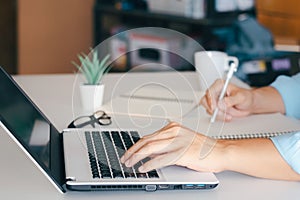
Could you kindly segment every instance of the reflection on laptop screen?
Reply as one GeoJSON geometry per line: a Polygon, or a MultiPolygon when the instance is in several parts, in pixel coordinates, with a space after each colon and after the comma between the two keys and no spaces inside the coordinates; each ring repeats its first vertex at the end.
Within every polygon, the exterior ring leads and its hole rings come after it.
{"type": "Polygon", "coordinates": [[[50,124],[44,118],[32,105],[26,97],[22,95],[15,85],[9,79],[4,73],[0,73],[0,78],[1,82],[0,87],[0,114],[3,121],[5,125],[9,128],[20,141],[23,145],[27,146],[34,155],[42,163],[49,169],[50,163],[50,149],[49,145],[50,135],[50,124]]]}

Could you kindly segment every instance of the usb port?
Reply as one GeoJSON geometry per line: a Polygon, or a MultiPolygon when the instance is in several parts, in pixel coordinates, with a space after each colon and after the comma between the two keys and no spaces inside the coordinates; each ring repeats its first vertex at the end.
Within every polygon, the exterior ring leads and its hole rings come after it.
{"type": "Polygon", "coordinates": [[[183,186],[185,187],[183,188],[188,189],[194,189],[194,185],[192,184],[187,184],[183,186]]]}
{"type": "Polygon", "coordinates": [[[198,184],[194,187],[197,189],[205,189],[205,184],[198,184]]]}

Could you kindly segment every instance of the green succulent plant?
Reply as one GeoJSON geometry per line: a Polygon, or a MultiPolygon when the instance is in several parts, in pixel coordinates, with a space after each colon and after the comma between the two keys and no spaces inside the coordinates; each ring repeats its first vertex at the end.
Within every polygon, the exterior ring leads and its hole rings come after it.
{"type": "Polygon", "coordinates": [[[102,60],[99,60],[98,53],[96,50],[92,50],[89,56],[83,53],[79,54],[78,57],[79,60],[81,65],[76,64],[78,63],[72,62],[76,67],[84,76],[87,82],[86,84],[91,85],[96,85],[100,83],[103,77],[111,68],[110,64],[112,63],[109,61],[110,55],[106,55],[102,60]]]}

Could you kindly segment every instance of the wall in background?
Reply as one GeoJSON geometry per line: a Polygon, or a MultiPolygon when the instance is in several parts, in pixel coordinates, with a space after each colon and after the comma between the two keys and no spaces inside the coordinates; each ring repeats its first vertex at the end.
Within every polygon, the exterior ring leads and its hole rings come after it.
{"type": "Polygon", "coordinates": [[[94,0],[18,0],[18,72],[21,74],[57,73],[71,73],[76,69],[71,63],[72,60],[78,63],[77,54],[81,52],[88,52],[90,47],[92,47],[93,29],[92,25],[93,21],[92,15],[92,11],[94,0]]]}
{"type": "Polygon", "coordinates": [[[300,11],[299,0],[256,0],[257,16],[259,21],[269,29],[274,34],[275,38],[282,38],[287,40],[294,41],[299,44],[300,42],[300,11]]]}
{"type": "Polygon", "coordinates": [[[16,31],[17,25],[17,0],[1,0],[0,3],[0,64],[8,73],[15,74],[17,71],[17,29],[16,31]]]}

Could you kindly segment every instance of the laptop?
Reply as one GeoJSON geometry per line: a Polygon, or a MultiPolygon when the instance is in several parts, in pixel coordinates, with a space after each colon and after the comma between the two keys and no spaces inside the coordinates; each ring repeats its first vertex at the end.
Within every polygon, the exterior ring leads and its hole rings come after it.
{"type": "Polygon", "coordinates": [[[18,145],[39,169],[59,191],[63,193],[69,190],[83,191],[142,190],[146,191],[167,190],[197,190],[212,189],[216,187],[219,182],[213,173],[206,173],[198,172],[181,167],[175,166],[166,167],[158,170],[154,170],[147,173],[139,173],[137,167],[147,160],[142,161],[132,168],[128,168],[121,164],[119,159],[129,147],[139,140],[141,131],[134,129],[107,128],[87,129],[83,128],[79,129],[66,129],[62,133],[58,131],[42,112],[25,93],[12,78],[0,66],[0,125],[18,145]]]}

